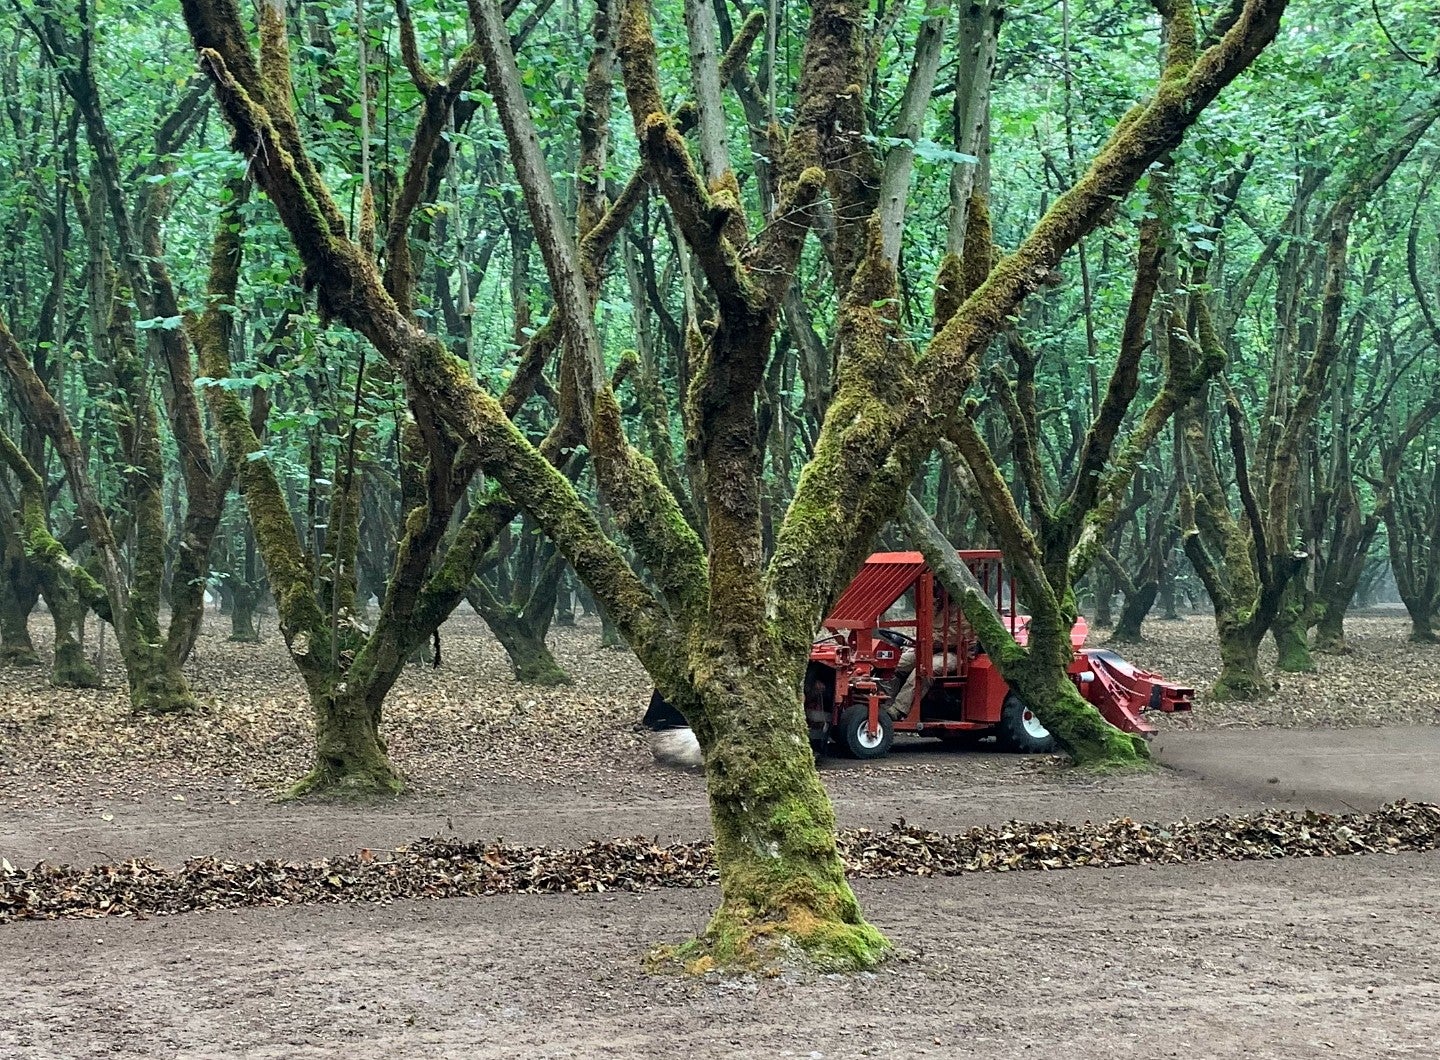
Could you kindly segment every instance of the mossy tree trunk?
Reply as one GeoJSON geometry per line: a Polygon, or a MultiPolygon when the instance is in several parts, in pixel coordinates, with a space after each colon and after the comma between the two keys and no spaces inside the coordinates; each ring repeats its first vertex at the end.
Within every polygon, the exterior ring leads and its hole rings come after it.
{"type": "Polygon", "coordinates": [[[1410,641],[1417,643],[1435,643],[1434,617],[1440,606],[1440,461],[1430,468],[1419,469],[1420,473],[1398,474],[1381,503],[1381,512],[1386,526],[1391,565],[1398,592],[1412,623],[1410,641]]]}
{"type": "Polygon", "coordinates": [[[573,624],[573,595],[566,587],[568,566],[557,548],[534,533],[523,534],[518,549],[517,566],[510,603],[502,606],[479,578],[472,601],[500,640],[510,658],[516,677],[523,682],[551,686],[571,683],[569,676],[554,658],[546,642],[551,620],[562,612],[556,604],[562,597],[569,602],[573,624]]]}
{"type": "Polygon", "coordinates": [[[233,584],[231,590],[231,632],[228,639],[232,642],[241,643],[259,643],[258,608],[265,595],[262,586],[246,581],[240,581],[233,584]]]}
{"type": "Polygon", "coordinates": [[[1308,637],[1310,623],[1309,619],[1308,594],[1302,578],[1296,577],[1287,587],[1278,613],[1270,629],[1277,649],[1277,667],[1281,672],[1298,673],[1314,672],[1316,667],[1310,652],[1308,637]]]}
{"type": "MultiPolygon", "coordinates": [[[[132,521],[129,533],[130,582],[124,606],[127,620],[116,626],[117,642],[125,667],[133,711],[160,714],[190,711],[197,706],[184,675],[182,653],[169,650],[160,615],[166,573],[165,548],[166,541],[163,456],[157,414],[147,391],[147,375],[133,343],[133,325],[119,289],[112,291],[110,341],[117,381],[128,397],[128,409],[117,415],[117,426],[128,464],[125,478],[132,521]]],[[[178,617],[182,627],[196,619],[182,611],[178,617]]],[[[188,644],[194,642],[183,629],[180,635],[188,644]]]]}
{"type": "Polygon", "coordinates": [[[1162,612],[1162,619],[1169,621],[1182,621],[1176,605],[1176,590],[1174,574],[1171,573],[1162,579],[1159,588],[1159,599],[1162,612]]]}
{"type": "Polygon", "coordinates": [[[1081,696],[1067,673],[1073,656],[1070,635],[1075,615],[1055,600],[1047,585],[1035,578],[1028,563],[1018,563],[1018,576],[1031,610],[1028,644],[1021,648],[1005,627],[991,599],[914,496],[907,496],[904,524],[937,577],[961,607],[978,640],[1001,675],[1079,765],[1103,768],[1128,767],[1144,764],[1149,754],[1143,739],[1127,735],[1109,724],[1094,706],[1081,696]]]}
{"type": "Polygon", "coordinates": [[[77,596],[69,579],[48,575],[44,580],[43,593],[52,618],[55,637],[54,659],[50,682],[57,687],[72,688],[99,688],[101,683],[99,675],[86,657],[79,638],[86,611],[77,596]]]}
{"type": "MultiPolygon", "coordinates": [[[[1173,580],[1172,559],[1180,538],[1180,530],[1175,519],[1175,508],[1179,493],[1180,482],[1178,470],[1169,477],[1169,484],[1164,496],[1158,497],[1153,493],[1153,476],[1137,476],[1128,506],[1135,549],[1138,554],[1138,568],[1133,574],[1122,565],[1109,550],[1098,551],[1098,559],[1112,574],[1124,595],[1121,611],[1110,638],[1115,643],[1140,643],[1143,639],[1143,623],[1163,593],[1163,585],[1173,580]]],[[[1173,588],[1168,605],[1173,617],[1173,588]]]]}
{"type": "MultiPolygon", "coordinates": [[[[1339,486],[1340,495],[1328,550],[1318,575],[1309,610],[1314,627],[1313,652],[1327,654],[1344,654],[1349,651],[1345,635],[1345,617],[1355,598],[1371,560],[1371,551],[1383,518],[1377,509],[1362,519],[1359,498],[1350,479],[1339,486]]],[[[1382,477],[1381,494],[1387,489],[1382,477]]],[[[1342,472],[1349,475],[1348,461],[1342,472]]]]}
{"type": "Polygon", "coordinates": [[[20,535],[7,526],[0,526],[2,532],[0,561],[0,665],[23,667],[38,666],[40,661],[28,629],[28,620],[39,598],[39,587],[30,565],[24,559],[20,535]]]}
{"type": "MultiPolygon", "coordinates": [[[[108,594],[103,586],[70,558],[68,548],[50,534],[46,522],[46,493],[41,479],[16,445],[0,429],[0,460],[19,480],[21,506],[19,527],[6,526],[7,541],[12,536],[19,543],[25,567],[13,572],[17,577],[0,587],[0,605],[13,586],[38,588],[45,596],[55,630],[55,659],[51,682],[61,687],[99,687],[99,677],[85,658],[76,634],[86,610],[92,608],[103,621],[111,618],[108,594]]],[[[9,333],[0,319],[0,357],[4,356],[9,333]]]]}
{"type": "Polygon", "coordinates": [[[403,790],[403,778],[390,760],[380,729],[383,698],[390,688],[356,682],[362,687],[352,690],[343,678],[331,688],[312,687],[310,695],[315,731],[315,754],[312,769],[286,791],[289,797],[299,797],[315,793],[340,796],[369,796],[395,794],[403,790]]]}
{"type": "Polygon", "coordinates": [[[1142,629],[1143,622],[1153,608],[1160,591],[1159,580],[1147,580],[1136,586],[1134,592],[1126,594],[1119,616],[1111,633],[1110,640],[1117,643],[1138,643],[1143,640],[1142,629]]]}
{"type": "Polygon", "coordinates": [[[1347,609],[1345,606],[1336,606],[1326,603],[1320,607],[1319,617],[1316,623],[1313,645],[1313,651],[1325,654],[1346,654],[1349,650],[1346,639],[1344,623],[1347,609]]]}
{"type": "MultiPolygon", "coordinates": [[[[430,638],[463,598],[481,558],[517,513],[518,486],[472,506],[455,526],[455,514],[481,464],[490,475],[515,464],[519,433],[505,414],[522,408],[538,383],[542,363],[516,374],[502,402],[492,403],[502,432],[496,444],[464,445],[443,419],[438,396],[407,383],[413,417],[401,431],[405,518],[374,627],[368,634],[352,620],[359,507],[351,496],[336,527],[334,557],[318,584],[289,499],[261,446],[253,423],[234,394],[217,384],[206,391],[226,459],[234,465],[277,610],[280,632],[309,692],[318,735],[314,768],[291,791],[390,794],[399,781],[379,733],[383,701],[411,655],[430,638]]],[[[265,166],[256,171],[305,258],[327,261],[316,275],[322,307],[362,332],[396,367],[407,367],[421,349],[432,366],[449,362],[442,345],[419,328],[410,311],[415,276],[412,223],[428,192],[430,167],[439,157],[448,121],[480,64],[477,48],[467,49],[442,81],[429,73],[413,50],[414,32],[408,11],[399,12],[410,74],[423,102],[405,173],[386,222],[384,279],[370,254],[351,242],[339,210],[306,156],[293,111],[284,5],[266,2],[260,10],[264,86],[233,2],[186,4],[186,17],[200,46],[221,45],[226,54],[211,52],[217,94],[233,123],[265,141],[288,178],[306,181],[306,192],[274,184],[265,166]],[[240,95],[226,63],[232,63],[247,87],[240,95]]],[[[201,374],[220,381],[229,377],[230,317],[241,266],[240,208],[247,185],[231,183],[211,257],[208,309],[185,323],[200,354],[201,374]]],[[[568,404],[534,455],[550,474],[567,462],[578,441],[575,407],[568,404]]],[[[615,234],[610,231],[586,247],[594,261],[602,261],[615,234]]],[[[542,327],[533,340],[533,351],[550,349],[538,340],[559,330],[542,327]]],[[[582,160],[585,171],[599,174],[605,166],[582,160]]],[[[561,367],[562,397],[571,376],[561,367]]],[[[473,383],[469,367],[458,367],[467,383],[473,383]]]]}
{"type": "MultiPolygon", "coordinates": [[[[92,325],[108,309],[106,344],[125,400],[116,410],[116,427],[126,447],[127,474],[138,531],[131,529],[131,564],[136,582],[120,597],[114,577],[106,576],[113,612],[129,611],[130,617],[115,626],[136,710],[168,712],[194,706],[181,670],[200,631],[209,555],[229,484],[215,469],[195,390],[191,353],[182,330],[173,327],[137,329],[128,305],[131,298],[143,319],[180,320],[179,302],[167,269],[162,234],[171,201],[166,177],[174,172],[174,154],[203,120],[205,95],[199,84],[180,94],[154,133],[154,155],[134,202],[129,199],[117,149],[108,127],[94,71],[93,50],[79,40],[94,32],[93,10],[83,10],[84,25],[48,18],[37,24],[49,55],[74,58],[55,65],[59,79],[80,114],[93,159],[89,203],[76,202],[91,247],[90,290],[92,325]],[[156,388],[160,393],[185,486],[185,510],[177,520],[173,541],[166,525],[156,388]],[[172,590],[169,629],[160,631],[159,611],[167,587],[172,590]],[[155,388],[148,365],[163,364],[167,384],[155,388]],[[116,253],[113,270],[106,251],[113,228],[116,253]],[[173,568],[166,568],[167,547],[173,553],[173,568]],[[164,644],[163,663],[153,649],[164,644]],[[135,670],[158,666],[154,673],[135,670]]],[[[81,464],[65,459],[73,494],[81,464]]],[[[52,442],[61,450],[53,415],[44,417],[52,442]]],[[[95,547],[103,552],[111,535],[101,530],[95,547]]],[[[86,513],[86,524],[95,536],[94,513],[86,513]]],[[[119,565],[107,559],[106,570],[119,565]]]]}
{"type": "MultiPolygon", "coordinates": [[[[178,661],[167,653],[158,617],[164,570],[164,518],[160,490],[161,460],[158,427],[149,397],[141,393],[127,313],[117,300],[112,300],[109,337],[118,382],[133,399],[127,408],[117,409],[116,425],[128,462],[126,486],[132,510],[130,580],[122,574],[121,550],[91,480],[86,455],[65,412],[39,378],[7,329],[0,323],[0,358],[29,416],[41,427],[56,449],[100,565],[107,615],[111,615],[135,711],[165,713],[195,706],[178,661]]],[[[81,573],[45,527],[43,491],[37,483],[26,488],[42,496],[28,505],[25,523],[27,550],[62,577],[77,578],[81,573]]],[[[13,471],[21,466],[8,456],[13,471]]]]}
{"type": "Polygon", "coordinates": [[[706,777],[721,880],[721,902],[706,931],[703,945],[693,949],[723,964],[752,961],[770,938],[798,942],[821,968],[847,970],[872,966],[889,951],[889,944],[864,918],[835,851],[835,814],[813,764],[798,694],[799,674],[785,667],[782,676],[738,667],[725,667],[697,689],[704,716],[718,720],[716,725],[696,729],[707,762],[706,777]]]}
{"type": "Polygon", "coordinates": [[[1221,671],[1211,692],[1217,700],[1248,700],[1256,698],[1270,691],[1270,686],[1260,671],[1258,653],[1264,630],[1256,628],[1257,624],[1234,616],[1217,617],[1217,630],[1220,651],[1221,671]]]}
{"type": "Polygon", "coordinates": [[[1196,485],[1193,490],[1187,480],[1181,491],[1180,515],[1185,553],[1209,594],[1214,613],[1222,668],[1213,690],[1217,699],[1254,699],[1270,689],[1258,670],[1258,647],[1280,609],[1284,588],[1303,565],[1304,556],[1272,553],[1248,475],[1248,456],[1241,427],[1241,413],[1232,393],[1227,395],[1228,438],[1238,473],[1237,488],[1242,497],[1243,523],[1233,518],[1212,457],[1209,412],[1204,395],[1182,413],[1185,449],[1196,485]]]}
{"type": "Polygon", "coordinates": [[[555,609],[555,595],[540,588],[520,606],[504,603],[497,598],[483,580],[477,578],[468,596],[471,605],[484,620],[507,654],[515,677],[522,683],[553,687],[570,683],[570,677],[555,659],[546,642],[549,615],[555,609]]]}
{"type": "MultiPolygon", "coordinates": [[[[973,586],[964,598],[966,614],[996,667],[1078,764],[1106,767],[1133,767],[1146,761],[1144,746],[1114,728],[1075,689],[1066,671],[1073,656],[1069,636],[1076,617],[1074,586],[1106,552],[1104,546],[1146,453],[1180,408],[1200,391],[1224,361],[1203,339],[1200,357],[1191,355],[1192,339],[1172,312],[1160,327],[1166,380],[1123,442],[1119,432],[1138,393],[1140,368],[1174,221],[1168,191],[1168,159],[1151,173],[1149,212],[1140,227],[1136,271],[1116,362],[1102,402],[1084,433],[1076,466],[1061,498],[1052,495],[1038,445],[1041,432],[1035,356],[1016,335],[1008,343],[1016,368],[1013,382],[996,366],[990,384],[1008,423],[1020,490],[1029,507],[1025,515],[977,422],[968,413],[957,416],[941,449],[970,471],[971,501],[995,537],[1031,611],[1029,644],[1019,649],[973,586]]],[[[988,270],[981,263],[992,260],[988,217],[979,195],[972,196],[966,254],[972,265],[956,264],[954,284],[964,296],[988,270]]],[[[934,568],[950,547],[918,502],[907,499],[906,522],[934,568]]],[[[1194,43],[1181,28],[1168,44],[1167,65],[1181,61],[1194,43]]],[[[957,583],[963,579],[952,558],[944,563],[957,583]]],[[[1112,578],[1100,577],[1098,592],[1111,593],[1112,578]]],[[[1228,190],[1231,199],[1239,189],[1236,180],[1228,190]]]]}
{"type": "Polygon", "coordinates": [[[1440,642],[1434,628],[1434,616],[1433,609],[1428,611],[1422,608],[1417,608],[1409,611],[1409,616],[1411,620],[1411,630],[1408,639],[1413,643],[1432,644],[1440,642]]]}
{"type": "Polygon", "coordinates": [[[1104,569],[1096,569],[1093,580],[1095,600],[1092,624],[1099,630],[1113,629],[1115,623],[1113,608],[1113,600],[1117,587],[1114,581],[1104,569]]]}

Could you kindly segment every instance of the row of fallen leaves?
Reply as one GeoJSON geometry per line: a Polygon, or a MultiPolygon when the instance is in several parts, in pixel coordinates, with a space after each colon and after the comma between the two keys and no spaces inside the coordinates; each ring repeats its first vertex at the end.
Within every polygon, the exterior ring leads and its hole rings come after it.
{"type": "MultiPolygon", "coordinates": [[[[577,848],[523,847],[429,838],[395,851],[358,853],[300,864],[269,860],[241,864],[209,858],[193,859],[177,870],[141,860],[81,868],[43,863],[26,872],[0,862],[0,921],[162,915],[209,909],[483,896],[519,893],[587,893],[712,885],[719,878],[710,841],[663,845],[641,838],[596,841],[577,848]]],[[[1400,801],[1369,813],[1334,815],[1305,811],[1269,811],[1168,824],[1143,824],[1125,817],[1100,824],[1012,823],[951,834],[922,830],[899,822],[883,833],[860,829],[840,834],[840,847],[850,875],[858,877],[945,876],[977,872],[1337,856],[1440,848],[1440,805],[1400,801]]]]}

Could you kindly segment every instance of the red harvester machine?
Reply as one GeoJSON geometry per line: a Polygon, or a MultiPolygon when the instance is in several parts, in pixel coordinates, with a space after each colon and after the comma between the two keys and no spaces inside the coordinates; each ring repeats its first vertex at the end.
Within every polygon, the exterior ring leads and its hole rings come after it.
{"type": "MultiPolygon", "coordinates": [[[[999,675],[958,608],[917,551],[873,554],[835,604],[813,646],[806,677],[805,707],[812,743],[830,738],[840,749],[860,758],[876,758],[888,752],[896,732],[958,740],[994,735],[1005,748],[1030,754],[1053,749],[1053,737],[999,675]]],[[[1071,631],[1075,656],[1069,671],[1080,692],[1110,723],[1127,732],[1145,734],[1155,731],[1141,716],[1147,711],[1190,711],[1194,692],[1130,664],[1108,649],[1083,647],[1089,627],[1082,617],[1071,631]]],[[[1028,634],[1028,616],[1017,614],[1014,581],[1005,574],[999,550],[963,550],[958,553],[990,597],[1006,626],[1022,645],[1028,634]]]]}

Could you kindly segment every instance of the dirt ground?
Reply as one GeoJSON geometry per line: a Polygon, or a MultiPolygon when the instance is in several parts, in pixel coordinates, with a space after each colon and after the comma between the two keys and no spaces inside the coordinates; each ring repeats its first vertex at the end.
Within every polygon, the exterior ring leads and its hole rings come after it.
{"type": "MultiPolygon", "coordinates": [[[[647,946],[699,931],[716,898],[711,889],[614,896],[524,896],[198,913],[145,920],[31,922],[0,927],[0,1058],[395,1056],[399,1057],[1092,1056],[1434,1057],[1440,1035],[1440,853],[858,881],[868,915],[903,951],[871,976],[724,980],[647,976],[640,967],[647,946]]],[[[656,770],[632,726],[648,695],[643,676],[626,653],[599,651],[594,628],[557,631],[557,654],[578,680],[572,689],[547,691],[514,684],[493,641],[468,617],[447,627],[445,668],[408,672],[389,712],[391,745],[413,792],[386,807],[275,804],[272,787],[303,769],[309,730],[299,687],[278,645],[229,646],[217,622],[192,668],[210,707],[200,719],[132,719],[119,692],[55,693],[36,671],[0,670],[0,855],[12,862],[114,862],[141,855],[174,864],[196,854],[304,859],[365,847],[384,850],[430,834],[557,844],[632,833],[685,841],[709,834],[700,779],[656,770]]],[[[1351,621],[1353,655],[1320,660],[1320,675],[1284,680],[1281,693],[1255,709],[1199,703],[1195,717],[1167,727],[1151,746],[1167,768],[1139,778],[1079,777],[1054,760],[951,751],[917,740],[877,764],[822,762],[842,825],[882,827],[898,819],[944,831],[1013,819],[1081,821],[1124,816],[1163,822],[1278,805],[1367,810],[1399,796],[1440,803],[1440,650],[1406,645],[1402,620],[1383,615],[1351,621]]],[[[1154,624],[1150,642],[1123,654],[1199,686],[1210,677],[1206,621],[1154,624]]]]}

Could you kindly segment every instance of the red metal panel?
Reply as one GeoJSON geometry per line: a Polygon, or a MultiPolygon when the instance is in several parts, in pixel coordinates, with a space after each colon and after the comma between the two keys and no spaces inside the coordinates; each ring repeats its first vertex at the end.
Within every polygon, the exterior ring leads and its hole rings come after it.
{"type": "MultiPolygon", "coordinates": [[[[830,629],[854,629],[877,625],[881,616],[908,590],[918,576],[927,570],[922,554],[917,551],[903,552],[883,552],[872,554],[834,605],[822,625],[830,629]]],[[[972,566],[983,561],[999,560],[1003,554],[997,550],[958,550],[960,557],[972,566]]]]}
{"type": "Polygon", "coordinates": [[[1003,704],[1010,689],[988,657],[981,656],[971,661],[966,680],[963,717],[966,722],[995,723],[1000,720],[1003,704]]]}
{"type": "Polygon", "coordinates": [[[918,553],[879,554],[865,563],[856,577],[837,601],[823,623],[828,629],[850,629],[871,627],[877,624],[881,616],[903,595],[926,568],[918,553]]]}

